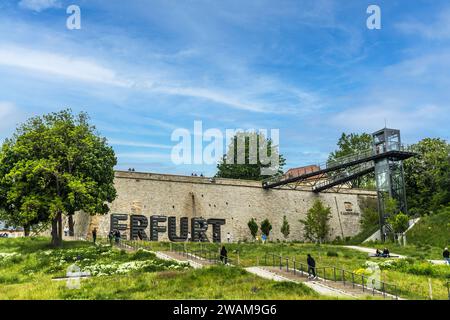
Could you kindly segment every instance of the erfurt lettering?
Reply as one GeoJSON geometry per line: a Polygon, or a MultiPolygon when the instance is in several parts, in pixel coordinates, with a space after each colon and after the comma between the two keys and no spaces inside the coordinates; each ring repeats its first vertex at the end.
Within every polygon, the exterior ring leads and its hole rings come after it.
{"type": "Polygon", "coordinates": [[[218,219],[216,218],[206,219],[199,217],[191,218],[189,231],[189,217],[181,217],[177,222],[177,217],[173,216],[168,217],[163,215],[152,215],[149,220],[145,215],[136,215],[118,214],[111,214],[111,219],[110,230],[127,231],[127,225],[125,221],[129,220],[130,229],[129,236],[130,240],[134,240],[139,239],[144,240],[159,241],[160,235],[166,233],[169,240],[173,242],[183,242],[189,240],[195,242],[206,242],[210,241],[206,233],[211,225],[212,239],[213,242],[221,243],[221,226],[226,223],[225,219],[218,219]],[[191,237],[188,239],[189,232],[191,232],[191,237]]]}

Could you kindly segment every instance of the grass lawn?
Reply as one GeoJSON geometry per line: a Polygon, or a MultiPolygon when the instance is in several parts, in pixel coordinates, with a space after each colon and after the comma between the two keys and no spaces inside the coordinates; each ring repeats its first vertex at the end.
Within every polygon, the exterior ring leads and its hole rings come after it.
{"type": "MultiPolygon", "coordinates": [[[[61,249],[50,248],[48,238],[19,238],[15,239],[0,239],[0,299],[324,299],[302,284],[280,283],[259,278],[245,271],[242,267],[261,265],[272,265],[272,252],[305,263],[308,252],[316,259],[318,269],[324,266],[334,266],[354,272],[364,272],[366,266],[367,254],[335,245],[322,245],[291,243],[278,243],[256,244],[251,243],[225,244],[228,250],[230,259],[236,265],[239,257],[239,267],[217,266],[194,270],[186,265],[160,260],[151,251],[168,251],[171,244],[162,242],[145,242],[141,244],[144,248],[134,252],[129,252],[105,245],[95,246],[87,242],[72,241],[64,243],[61,249]],[[65,281],[53,281],[52,278],[64,276],[68,267],[75,262],[84,271],[88,271],[94,276],[82,280],[81,289],[67,289],[65,281]]],[[[446,281],[450,280],[450,266],[432,266],[418,259],[403,259],[391,262],[385,260],[380,264],[381,272],[381,280],[397,285],[400,289],[401,296],[414,299],[428,299],[428,278],[432,281],[434,299],[447,299],[446,281]]],[[[187,244],[188,250],[218,251],[220,245],[209,243],[191,243],[187,244]]],[[[276,256],[275,264],[279,265],[279,260],[276,256]]]]}
{"type": "Polygon", "coordinates": [[[321,297],[303,284],[283,283],[261,279],[240,268],[221,266],[195,270],[180,264],[159,260],[152,253],[142,250],[130,253],[107,246],[95,246],[86,242],[64,242],[63,249],[52,249],[48,246],[49,238],[19,238],[17,239],[0,239],[0,299],[320,299],[321,297]],[[64,276],[68,266],[75,262],[84,270],[88,270],[96,276],[82,280],[80,289],[68,289],[65,281],[53,281],[52,278],[64,276]]]}
{"type": "MultiPolygon", "coordinates": [[[[381,281],[396,285],[400,291],[402,297],[413,299],[429,299],[429,278],[432,284],[434,299],[448,299],[447,283],[450,279],[450,266],[434,266],[419,258],[407,259],[403,261],[388,259],[368,259],[368,254],[336,245],[323,245],[296,243],[274,243],[260,244],[246,243],[236,244],[225,244],[233,264],[237,264],[239,251],[239,266],[270,265],[274,264],[271,253],[278,253],[275,257],[275,265],[279,265],[279,255],[283,256],[282,263],[286,267],[286,257],[290,258],[290,266],[292,266],[292,257],[298,262],[306,263],[306,257],[309,252],[315,259],[319,274],[323,272],[320,268],[327,266],[340,268],[352,272],[360,273],[364,271],[367,261],[380,262],[381,276],[381,281]],[[384,262],[395,261],[390,265],[384,262]]],[[[188,243],[187,248],[192,251],[203,249],[204,253],[209,250],[218,252],[220,245],[211,243],[188,243]]],[[[170,244],[162,242],[145,242],[140,244],[152,250],[169,250],[170,244]]],[[[415,245],[407,248],[408,253],[416,253],[415,245]]],[[[395,245],[389,245],[390,251],[397,252],[395,245]]],[[[332,278],[331,269],[327,269],[328,276],[332,278]]],[[[171,244],[180,248],[180,244],[171,244]]],[[[206,253],[202,255],[207,257],[206,253]]]]}

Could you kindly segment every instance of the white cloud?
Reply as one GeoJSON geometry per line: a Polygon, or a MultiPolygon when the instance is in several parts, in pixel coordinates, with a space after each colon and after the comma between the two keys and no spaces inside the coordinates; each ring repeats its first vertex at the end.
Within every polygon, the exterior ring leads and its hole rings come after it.
{"type": "Polygon", "coordinates": [[[440,11],[433,19],[423,22],[415,20],[402,21],[402,22],[396,24],[397,29],[402,32],[406,34],[410,34],[415,36],[419,35],[423,37],[428,39],[435,40],[450,39],[450,7],[440,11]]]}
{"type": "Polygon", "coordinates": [[[395,104],[393,100],[386,99],[383,104],[372,105],[364,107],[348,109],[337,113],[331,120],[332,124],[347,130],[355,130],[359,132],[369,132],[377,130],[385,126],[385,120],[387,127],[398,128],[408,134],[423,132],[426,130],[433,131],[435,128],[445,124],[449,107],[441,107],[434,105],[423,105],[415,107],[406,107],[395,104]]]}
{"type": "Polygon", "coordinates": [[[145,161],[154,160],[169,160],[170,158],[170,152],[166,154],[164,153],[148,153],[133,152],[129,153],[120,153],[116,154],[117,158],[122,161],[125,159],[130,160],[147,160],[145,161]]]}
{"type": "Polygon", "coordinates": [[[27,9],[39,12],[52,8],[61,8],[61,4],[59,0],[21,0],[19,3],[19,7],[24,8],[22,9],[27,9]]]}
{"type": "Polygon", "coordinates": [[[47,74],[65,77],[82,81],[95,82],[112,85],[123,86],[129,86],[128,82],[119,79],[116,75],[115,71],[104,67],[93,61],[85,59],[42,51],[34,50],[27,48],[15,46],[7,46],[0,46],[0,65],[22,68],[47,74]]]}
{"type": "Polygon", "coordinates": [[[0,137],[5,137],[10,135],[18,123],[24,121],[26,118],[28,116],[13,103],[6,101],[0,101],[0,137]]]}
{"type": "Polygon", "coordinates": [[[153,148],[170,149],[174,146],[167,145],[148,143],[138,142],[132,141],[120,140],[112,139],[108,139],[108,143],[112,145],[125,146],[134,147],[153,148]]]}

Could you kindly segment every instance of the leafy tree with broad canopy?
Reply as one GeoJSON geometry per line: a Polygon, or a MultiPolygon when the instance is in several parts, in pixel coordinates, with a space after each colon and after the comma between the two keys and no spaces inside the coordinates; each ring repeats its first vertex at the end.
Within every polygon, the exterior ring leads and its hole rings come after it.
{"type": "Polygon", "coordinates": [[[401,212],[398,213],[388,218],[388,222],[392,227],[393,231],[398,234],[398,233],[402,233],[406,231],[408,229],[409,223],[409,216],[401,212]]]}
{"type": "Polygon", "coordinates": [[[223,178],[257,180],[262,180],[269,175],[279,175],[283,174],[283,167],[286,161],[284,157],[278,154],[277,148],[273,144],[272,140],[267,138],[260,133],[250,132],[237,132],[228,146],[227,154],[223,155],[222,160],[218,163],[216,177],[223,178]],[[269,160],[278,159],[278,167],[274,168],[270,174],[266,175],[262,174],[262,168],[271,168],[271,163],[265,163],[263,155],[269,160]]]}
{"type": "Polygon", "coordinates": [[[306,220],[301,219],[299,220],[304,226],[305,236],[308,240],[321,243],[325,241],[328,237],[330,228],[329,221],[332,215],[330,207],[325,207],[323,203],[318,198],[314,203],[312,207],[307,211],[306,220]]]}
{"type": "Polygon", "coordinates": [[[117,162],[113,149],[107,145],[106,139],[99,136],[94,126],[90,125],[88,116],[85,112],[74,116],[70,110],[64,110],[39,117],[34,117],[18,127],[12,137],[4,141],[0,153],[0,218],[10,225],[24,227],[27,231],[32,226],[36,228],[48,228],[51,224],[52,245],[59,246],[62,242],[62,217],[80,210],[92,214],[106,214],[109,210],[107,203],[115,200],[116,192],[113,184],[114,172],[113,168],[117,162]]]}
{"type": "Polygon", "coordinates": [[[409,214],[418,214],[422,215],[437,212],[444,207],[448,206],[450,202],[450,144],[443,139],[435,138],[426,138],[410,146],[411,151],[416,152],[417,156],[411,158],[404,161],[405,184],[409,214]]]}
{"type": "MultiPolygon", "coordinates": [[[[340,158],[352,155],[356,153],[362,152],[368,150],[372,147],[372,135],[365,133],[358,134],[354,133],[349,134],[343,133],[342,134],[337,143],[338,149],[331,153],[328,158],[328,162],[333,162],[340,158]]],[[[366,188],[375,189],[375,177],[374,172],[365,176],[361,177],[355,179],[350,182],[352,188],[366,188]]]]}

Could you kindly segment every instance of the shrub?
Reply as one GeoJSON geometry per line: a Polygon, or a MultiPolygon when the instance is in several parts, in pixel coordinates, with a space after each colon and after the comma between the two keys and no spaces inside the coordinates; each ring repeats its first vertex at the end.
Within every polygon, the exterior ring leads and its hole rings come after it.
{"type": "Polygon", "coordinates": [[[253,238],[254,239],[255,239],[258,231],[258,226],[254,218],[252,218],[247,224],[251,234],[253,238]]]}
{"type": "Polygon", "coordinates": [[[260,225],[261,231],[262,233],[268,237],[270,233],[271,229],[272,231],[272,226],[268,219],[267,218],[261,222],[261,227],[260,225]]]}
{"type": "Polygon", "coordinates": [[[339,256],[337,252],[335,251],[327,251],[327,256],[330,257],[337,257],[339,256]]]}

